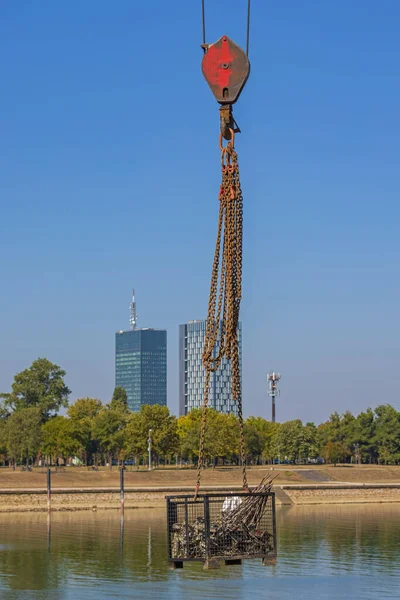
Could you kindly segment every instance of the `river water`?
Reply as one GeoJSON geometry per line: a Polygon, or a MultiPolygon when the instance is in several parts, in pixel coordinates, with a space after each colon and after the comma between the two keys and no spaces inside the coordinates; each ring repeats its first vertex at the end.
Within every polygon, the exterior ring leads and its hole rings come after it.
{"type": "Polygon", "coordinates": [[[286,507],[277,510],[278,561],[276,566],[263,567],[260,560],[246,561],[241,566],[225,567],[214,571],[203,571],[200,564],[186,564],[183,570],[169,572],[166,551],[166,527],[164,511],[126,510],[123,520],[116,511],[57,513],[48,518],[47,514],[0,514],[0,600],[101,600],[118,598],[168,600],[245,599],[294,600],[378,600],[400,598],[400,504],[350,506],[286,507]]]}

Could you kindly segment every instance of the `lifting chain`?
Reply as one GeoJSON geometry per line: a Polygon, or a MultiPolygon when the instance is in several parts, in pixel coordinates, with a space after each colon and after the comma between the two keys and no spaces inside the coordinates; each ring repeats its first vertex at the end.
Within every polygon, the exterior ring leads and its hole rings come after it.
{"type": "Polygon", "coordinates": [[[238,156],[234,148],[234,130],[230,129],[230,140],[224,148],[221,133],[220,141],[222,172],[222,181],[219,196],[220,201],[216,245],[212,270],[205,338],[202,360],[206,372],[200,438],[197,478],[195,492],[196,500],[200,486],[201,472],[204,462],[204,449],[209,391],[212,373],[218,369],[224,356],[231,363],[232,375],[232,399],[237,402],[240,437],[240,451],[244,489],[248,491],[242,408],[238,335],[239,315],[242,290],[242,242],[243,220],[243,200],[239,176],[238,156]],[[219,348],[216,352],[217,342],[219,340],[219,348]]]}

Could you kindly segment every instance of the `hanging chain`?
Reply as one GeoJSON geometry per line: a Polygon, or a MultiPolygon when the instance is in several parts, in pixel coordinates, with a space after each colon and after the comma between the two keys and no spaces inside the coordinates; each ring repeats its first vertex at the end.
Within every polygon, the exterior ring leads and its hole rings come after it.
{"type": "Polygon", "coordinates": [[[242,290],[242,245],[243,223],[243,200],[239,176],[238,156],[234,148],[234,133],[231,128],[231,138],[226,147],[222,147],[222,134],[220,140],[222,171],[222,181],[219,196],[220,202],[216,245],[212,270],[205,338],[202,360],[206,373],[202,414],[198,465],[195,495],[196,500],[200,485],[201,473],[204,461],[204,449],[208,403],[211,374],[217,370],[224,356],[231,363],[232,375],[232,398],[238,405],[239,430],[240,434],[240,451],[244,489],[248,489],[247,479],[241,389],[238,333],[240,305],[242,290]]]}
{"type": "MultiPolygon", "coordinates": [[[[249,54],[249,49],[250,27],[251,1],[252,0],[247,0],[247,15],[246,38],[246,51],[247,57],[249,54]]],[[[205,7],[205,0],[201,0],[202,12],[202,31],[203,47],[207,46],[206,41],[206,30],[205,7]]]]}

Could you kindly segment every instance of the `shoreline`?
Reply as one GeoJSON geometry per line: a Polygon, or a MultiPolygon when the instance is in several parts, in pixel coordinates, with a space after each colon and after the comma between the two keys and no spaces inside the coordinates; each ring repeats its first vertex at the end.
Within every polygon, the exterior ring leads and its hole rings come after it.
{"type": "MultiPolygon", "coordinates": [[[[400,483],[338,483],[308,484],[283,484],[274,486],[277,507],[282,506],[340,504],[363,504],[400,503],[400,483]]],[[[54,488],[51,492],[51,512],[72,512],[84,510],[120,510],[120,488],[92,487],[94,488],[54,488]]],[[[165,495],[187,495],[193,493],[193,486],[170,486],[130,487],[125,488],[124,509],[156,509],[165,508],[165,495]]],[[[23,512],[48,512],[47,489],[15,489],[0,489],[0,513],[23,512]]],[[[242,490],[241,486],[203,486],[200,493],[230,493],[242,490]]]]}

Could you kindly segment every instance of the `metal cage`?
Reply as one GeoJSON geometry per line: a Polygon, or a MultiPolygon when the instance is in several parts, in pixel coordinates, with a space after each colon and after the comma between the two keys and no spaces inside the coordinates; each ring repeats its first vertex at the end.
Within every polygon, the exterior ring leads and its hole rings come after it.
{"type": "Polygon", "coordinates": [[[219,566],[223,560],[227,564],[240,564],[242,559],[259,558],[263,559],[263,564],[276,564],[276,518],[274,493],[238,493],[228,494],[200,494],[195,502],[193,495],[171,496],[166,497],[167,505],[167,525],[168,555],[171,568],[183,568],[183,561],[203,561],[206,567],[219,566]],[[256,520],[250,524],[243,521],[232,526],[229,516],[235,514],[235,509],[247,499],[254,499],[259,497],[262,509],[256,520]]]}

